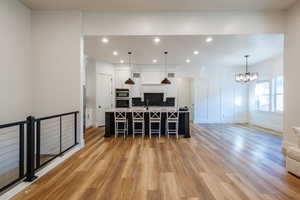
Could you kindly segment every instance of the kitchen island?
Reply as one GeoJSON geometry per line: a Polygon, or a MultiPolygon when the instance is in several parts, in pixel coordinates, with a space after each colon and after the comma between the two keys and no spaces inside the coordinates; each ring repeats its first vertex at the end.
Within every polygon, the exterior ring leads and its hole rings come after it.
{"type": "MultiPolygon", "coordinates": [[[[128,121],[128,135],[132,135],[132,112],[136,111],[140,112],[144,112],[145,122],[145,135],[148,136],[149,134],[149,112],[151,112],[151,110],[155,111],[159,111],[162,113],[161,118],[161,130],[162,136],[165,135],[166,125],[166,118],[167,112],[171,111],[171,109],[165,109],[167,108],[159,109],[152,109],[150,108],[149,110],[142,108],[144,109],[132,109],[126,108],[122,109],[118,108],[119,109],[111,109],[106,111],[105,114],[105,137],[111,137],[115,135],[115,133],[114,128],[115,130],[114,112],[117,111],[126,112],[126,117],[128,121]]],[[[189,111],[178,111],[179,113],[179,123],[178,132],[179,136],[182,136],[186,138],[190,138],[189,115],[190,115],[189,111]]],[[[173,112],[175,110],[173,109],[172,109],[173,112]]]]}

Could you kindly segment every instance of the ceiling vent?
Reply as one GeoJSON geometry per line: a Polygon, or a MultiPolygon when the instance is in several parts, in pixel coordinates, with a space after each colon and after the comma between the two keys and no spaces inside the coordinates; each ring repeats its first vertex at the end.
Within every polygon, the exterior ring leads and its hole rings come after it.
{"type": "Polygon", "coordinates": [[[175,73],[168,73],[168,78],[175,78],[175,73]]]}
{"type": "Polygon", "coordinates": [[[141,74],[139,73],[133,73],[133,78],[140,78],[141,76],[141,74]]]}

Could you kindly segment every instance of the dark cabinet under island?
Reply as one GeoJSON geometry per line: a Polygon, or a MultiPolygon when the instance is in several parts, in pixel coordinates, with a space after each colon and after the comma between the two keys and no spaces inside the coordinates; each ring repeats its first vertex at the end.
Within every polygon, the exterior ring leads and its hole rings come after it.
{"type": "MultiPolygon", "coordinates": [[[[129,109],[115,109],[117,110],[111,109],[113,110],[106,111],[105,114],[105,137],[111,137],[115,135],[115,126],[114,113],[115,111],[119,111],[126,112],[126,117],[128,121],[128,135],[132,135],[132,112],[135,110],[129,109]]],[[[189,117],[190,113],[187,111],[178,111],[179,115],[179,120],[178,118],[179,123],[178,132],[179,135],[184,137],[185,138],[190,138],[190,125],[189,117]]],[[[161,111],[160,109],[161,115],[161,131],[162,135],[164,135],[166,130],[166,117],[168,110],[166,109],[162,109],[161,111]]],[[[149,135],[149,112],[152,110],[146,110],[145,108],[144,113],[145,127],[145,136],[149,135]]]]}

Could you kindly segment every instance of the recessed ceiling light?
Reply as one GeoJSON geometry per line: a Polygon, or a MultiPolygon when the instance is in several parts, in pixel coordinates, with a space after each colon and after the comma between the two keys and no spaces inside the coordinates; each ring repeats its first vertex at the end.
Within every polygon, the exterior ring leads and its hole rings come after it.
{"type": "Polygon", "coordinates": [[[113,51],[113,55],[116,55],[114,56],[118,55],[118,52],[117,51],[113,51]]]}
{"type": "Polygon", "coordinates": [[[190,59],[186,59],[186,63],[190,63],[192,61],[190,59]]]}
{"type": "Polygon", "coordinates": [[[105,37],[104,36],[101,40],[102,43],[108,43],[109,41],[109,39],[105,37]]]}
{"type": "Polygon", "coordinates": [[[213,41],[213,38],[211,37],[207,37],[206,40],[207,43],[209,43],[213,41]]]}
{"type": "Polygon", "coordinates": [[[153,59],[152,61],[153,63],[157,63],[157,59],[153,59]]]}
{"type": "Polygon", "coordinates": [[[193,53],[194,55],[198,55],[199,53],[199,51],[194,51],[193,53]]]}
{"type": "Polygon", "coordinates": [[[123,64],[124,62],[124,60],[120,60],[120,63],[123,64]]]}
{"type": "Polygon", "coordinates": [[[156,37],[155,37],[153,41],[156,43],[159,43],[160,42],[160,38],[156,37]]]}

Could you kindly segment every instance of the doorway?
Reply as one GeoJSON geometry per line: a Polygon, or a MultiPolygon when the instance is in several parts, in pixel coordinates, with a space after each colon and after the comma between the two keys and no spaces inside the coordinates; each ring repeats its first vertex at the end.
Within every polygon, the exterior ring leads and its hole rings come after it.
{"type": "Polygon", "coordinates": [[[112,100],[112,75],[100,73],[101,74],[96,74],[96,122],[97,126],[104,126],[105,122],[105,111],[111,109],[113,105],[112,100]]]}

